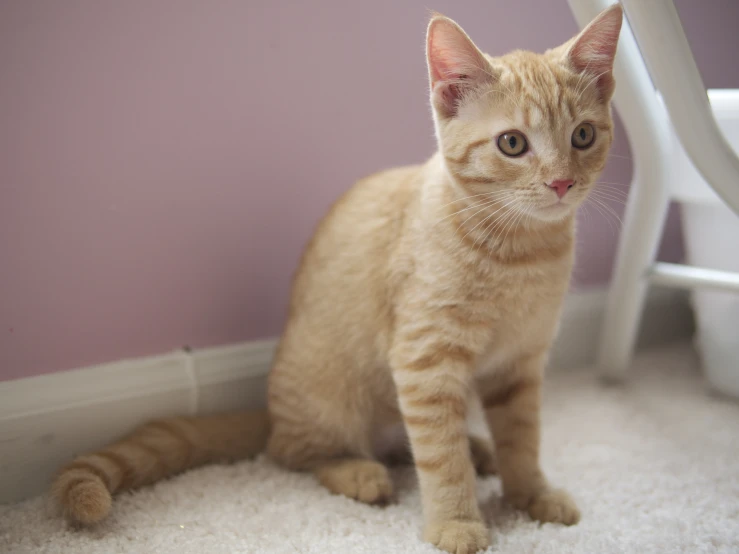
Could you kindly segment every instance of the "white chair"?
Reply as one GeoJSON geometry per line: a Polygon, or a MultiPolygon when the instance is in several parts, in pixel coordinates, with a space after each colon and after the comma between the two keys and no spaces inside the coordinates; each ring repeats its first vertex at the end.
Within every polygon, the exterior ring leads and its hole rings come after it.
{"type": "MultiPolygon", "coordinates": [[[[706,90],[697,68],[672,0],[621,0],[625,15],[614,71],[617,82],[614,103],[623,121],[632,149],[634,175],[626,209],[598,352],[598,369],[604,380],[624,381],[631,363],[647,287],[652,284],[690,288],[705,287],[739,292],[739,273],[685,265],[654,262],[670,201],[689,202],[701,201],[712,196],[721,199],[739,216],[739,159],[721,132],[714,116],[736,118],[728,123],[739,129],[739,90],[706,90]],[[702,192],[675,179],[676,169],[694,165],[707,185],[702,192]],[[682,163],[680,156],[693,161],[682,163]]],[[[584,26],[614,0],[568,0],[578,24],[584,26]]],[[[739,144],[739,131],[733,139],[739,144]]]]}

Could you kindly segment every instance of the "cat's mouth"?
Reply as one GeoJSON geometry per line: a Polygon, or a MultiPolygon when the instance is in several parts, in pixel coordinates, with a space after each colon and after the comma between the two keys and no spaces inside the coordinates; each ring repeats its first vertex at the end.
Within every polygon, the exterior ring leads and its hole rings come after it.
{"type": "Polygon", "coordinates": [[[563,210],[568,210],[572,207],[571,204],[558,200],[554,202],[540,208],[540,210],[548,211],[563,210]]]}
{"type": "Polygon", "coordinates": [[[572,204],[561,201],[563,200],[558,200],[549,204],[538,207],[536,210],[541,219],[548,220],[559,219],[569,214],[573,208],[572,204]]]}

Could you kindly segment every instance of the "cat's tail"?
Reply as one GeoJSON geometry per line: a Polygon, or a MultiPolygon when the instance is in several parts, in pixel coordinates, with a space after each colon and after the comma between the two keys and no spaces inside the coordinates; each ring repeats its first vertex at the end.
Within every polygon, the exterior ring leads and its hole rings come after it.
{"type": "Polygon", "coordinates": [[[111,508],[113,494],[123,490],[136,488],[200,465],[213,462],[238,460],[254,456],[263,451],[269,436],[269,419],[266,411],[251,411],[199,417],[178,417],[154,421],[141,426],[128,436],[96,452],[80,456],[59,471],[52,485],[52,494],[70,521],[87,525],[99,522],[107,516],[111,508]]]}

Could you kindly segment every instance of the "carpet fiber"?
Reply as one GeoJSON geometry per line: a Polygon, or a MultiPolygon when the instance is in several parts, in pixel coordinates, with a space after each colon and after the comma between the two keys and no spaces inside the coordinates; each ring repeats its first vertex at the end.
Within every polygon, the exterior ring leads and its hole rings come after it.
{"type": "MultiPolygon", "coordinates": [[[[492,529],[493,545],[489,552],[514,553],[678,553],[739,552],[739,404],[707,395],[692,349],[682,345],[639,355],[631,379],[626,387],[603,387],[588,370],[550,373],[545,391],[543,463],[552,481],[568,489],[579,503],[584,518],[577,526],[537,525],[501,502],[498,478],[479,480],[478,495],[492,529]]],[[[0,508],[0,553],[86,553],[271,554],[322,553],[432,554],[439,551],[419,541],[421,521],[419,494],[412,471],[404,467],[394,471],[400,502],[387,508],[374,508],[326,493],[311,476],[284,472],[265,459],[229,466],[206,467],[117,499],[112,517],[96,530],[74,530],[59,519],[44,497],[0,508]]]]}

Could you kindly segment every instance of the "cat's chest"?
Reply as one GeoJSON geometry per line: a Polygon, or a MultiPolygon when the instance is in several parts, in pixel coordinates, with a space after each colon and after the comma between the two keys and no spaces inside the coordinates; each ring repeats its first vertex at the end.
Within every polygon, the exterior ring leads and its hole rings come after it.
{"type": "Polygon", "coordinates": [[[482,354],[479,360],[478,367],[480,371],[503,366],[522,356],[538,352],[550,345],[556,333],[563,297],[566,289],[566,278],[561,278],[556,281],[552,280],[532,279],[528,281],[523,277],[509,281],[501,280],[493,285],[487,307],[488,325],[484,343],[479,350],[482,354]]]}

